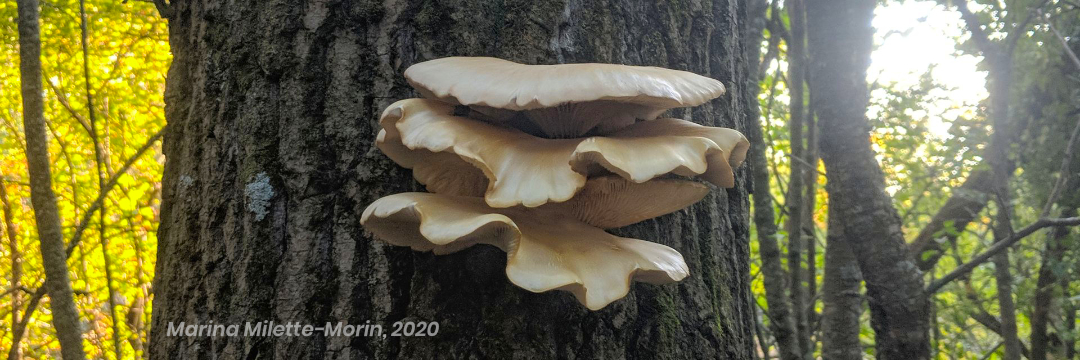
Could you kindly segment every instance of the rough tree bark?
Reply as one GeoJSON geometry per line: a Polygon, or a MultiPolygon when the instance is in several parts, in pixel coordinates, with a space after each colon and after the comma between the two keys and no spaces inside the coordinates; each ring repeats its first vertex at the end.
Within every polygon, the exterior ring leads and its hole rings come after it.
{"type": "Polygon", "coordinates": [[[873,30],[870,25],[876,1],[867,0],[822,0],[807,8],[807,18],[811,64],[808,71],[815,75],[810,85],[815,98],[821,129],[821,154],[827,170],[829,202],[832,217],[838,217],[842,231],[858,261],[866,285],[872,325],[876,334],[876,353],[879,359],[925,359],[930,357],[928,305],[921,274],[908,254],[904,241],[899,217],[884,189],[884,176],[870,146],[868,133],[870,128],[865,114],[869,96],[866,80],[866,70],[869,64],[873,30]]]}
{"type": "Polygon", "coordinates": [[[46,278],[45,285],[49,296],[53,323],[60,345],[63,358],[69,360],[85,359],[79,315],[75,305],[67,267],[61,222],[56,197],[53,191],[44,113],[43,88],[41,64],[41,51],[38,0],[18,0],[18,25],[20,56],[20,76],[27,164],[30,178],[31,198],[46,278]]]}
{"type": "MultiPolygon", "coordinates": [[[[791,313],[784,270],[781,259],[782,254],[776,237],[778,228],[776,223],[773,199],[771,192],[766,151],[768,146],[763,137],[763,127],[758,96],[760,86],[747,86],[746,99],[747,118],[750,125],[747,135],[751,144],[749,158],[752,175],[753,191],[753,219],[756,230],[767,308],[768,318],[781,360],[795,360],[801,358],[796,337],[795,320],[791,313]]],[[[760,43],[750,43],[754,33],[750,33],[747,37],[747,56],[751,64],[758,59],[760,52],[760,43]]],[[[760,84],[760,64],[749,74],[751,84],[760,84]]],[[[765,22],[764,13],[769,4],[760,0],[761,21],[765,22]]],[[[753,23],[751,27],[764,26],[764,24],[753,23]]],[[[774,7],[772,16],[779,16],[774,7]]],[[[769,41],[779,41],[775,38],[769,41]]]]}
{"type": "Polygon", "coordinates": [[[748,286],[748,211],[746,169],[737,169],[737,188],[716,191],[691,209],[616,231],[621,235],[657,241],[680,250],[693,275],[675,286],[635,285],[627,298],[593,313],[562,292],[534,294],[510,285],[505,276],[505,253],[489,247],[476,247],[446,256],[418,253],[373,240],[359,225],[361,210],[380,196],[420,189],[408,171],[392,163],[374,147],[379,112],[395,100],[417,96],[401,75],[407,66],[422,61],[449,55],[494,56],[527,63],[602,62],[666,66],[717,78],[730,87],[727,96],[700,107],[671,114],[705,124],[747,129],[742,88],[748,79],[741,35],[745,10],[739,1],[674,2],[606,1],[595,5],[572,1],[405,1],[305,2],[281,0],[237,3],[176,0],[161,9],[169,18],[173,62],[166,88],[166,162],[150,345],[151,358],[439,358],[447,356],[485,358],[751,358],[753,328],[748,286]],[[440,322],[438,336],[418,338],[310,337],[167,337],[168,323],[230,324],[262,320],[322,325],[327,322],[390,324],[400,320],[440,322]]]}
{"type": "Polygon", "coordinates": [[[862,277],[854,254],[843,231],[842,220],[839,216],[833,216],[831,206],[825,255],[825,269],[822,293],[822,299],[824,307],[821,320],[822,336],[822,359],[841,360],[847,359],[858,360],[863,358],[864,353],[859,337],[860,331],[860,318],[863,310],[861,289],[862,277]]]}

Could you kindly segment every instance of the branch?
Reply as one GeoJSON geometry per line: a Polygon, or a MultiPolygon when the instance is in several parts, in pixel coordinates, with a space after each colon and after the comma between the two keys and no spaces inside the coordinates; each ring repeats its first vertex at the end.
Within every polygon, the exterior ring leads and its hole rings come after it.
{"type": "Polygon", "coordinates": [[[1010,30],[1006,37],[1006,46],[1005,50],[1007,54],[1012,54],[1019,40],[1026,31],[1027,27],[1037,14],[1042,14],[1042,8],[1046,5],[1049,0],[1041,0],[1038,5],[1031,9],[1029,11],[1025,19],[1010,30]]]}
{"type": "Polygon", "coordinates": [[[810,163],[806,160],[799,157],[795,157],[792,159],[794,159],[803,166],[807,167],[810,171],[814,171],[815,172],[821,176],[826,176],[826,173],[820,170],[818,170],[818,167],[810,163]]]}
{"type": "Polygon", "coordinates": [[[32,316],[34,311],[42,298],[45,294],[45,286],[43,285],[38,287],[29,300],[27,305],[27,309],[24,311],[23,315],[18,324],[13,324],[12,341],[12,347],[9,349],[8,358],[13,359],[17,358],[19,343],[25,333],[26,328],[32,316]]]}
{"type": "Polygon", "coordinates": [[[61,105],[73,116],[88,133],[92,133],[92,128],[90,123],[76,110],[73,107],[69,102],[66,96],[62,92],[58,90],[55,84],[53,84],[51,80],[46,79],[45,81],[56,96],[61,105]]]}
{"type": "Polygon", "coordinates": [[[10,132],[12,138],[14,138],[21,148],[25,149],[25,143],[19,130],[19,127],[14,125],[8,118],[7,116],[0,116],[0,120],[3,120],[5,127],[7,127],[10,132]]]}
{"type": "Polygon", "coordinates": [[[926,290],[927,294],[932,294],[948,283],[967,274],[979,265],[1028,236],[1043,228],[1049,227],[1072,226],[1080,225],[1080,217],[1072,217],[1068,218],[1043,218],[1028,226],[1018,231],[1013,235],[1006,238],[996,243],[982,253],[974,257],[970,260],[939,279],[931,283],[926,290]]]}
{"type": "MultiPolygon", "coordinates": [[[[91,206],[83,216],[77,227],[71,240],[66,249],[66,257],[70,257],[76,247],[80,241],[83,233],[89,225],[93,214],[102,206],[107,194],[118,182],[119,177],[125,174],[130,167],[134,164],[136,160],[156,143],[163,135],[167,128],[167,126],[150,137],[144,145],[137,150],[109,180],[91,206]]],[[[27,307],[20,322],[13,327],[15,337],[12,343],[17,344],[21,339],[21,335],[24,331],[29,320],[31,318],[46,290],[44,284],[36,289],[27,304],[27,307]]],[[[18,348],[13,345],[12,349],[18,348]]]]}
{"type": "Polygon", "coordinates": [[[1004,341],[1001,341],[983,356],[978,360],[987,360],[994,356],[996,353],[997,355],[997,350],[1004,346],[1004,341]]]}
{"type": "Polygon", "coordinates": [[[157,9],[161,17],[167,19],[171,18],[171,11],[170,4],[168,4],[163,0],[153,0],[153,3],[157,9]]]}
{"type": "Polygon", "coordinates": [[[66,250],[67,256],[70,256],[80,241],[85,230],[90,225],[92,214],[102,207],[107,196],[111,189],[116,186],[120,177],[125,174],[130,167],[136,162],[141,155],[151,148],[153,144],[159,140],[167,129],[167,127],[160,130],[148,139],[146,143],[136,151],[136,153],[129,158],[117,172],[110,177],[108,181],[101,190],[98,196],[84,215],[83,219],[79,222],[66,250]]]}
{"type": "Polygon", "coordinates": [[[1069,170],[1075,150],[1077,142],[1080,137],[1080,122],[1079,120],[1073,130],[1066,148],[1058,178],[1054,185],[1045,205],[1044,205],[1041,217],[1045,217],[1049,215],[1053,205],[1057,200],[1061,191],[1068,179],[1069,170]]]}
{"type": "Polygon", "coordinates": [[[985,31],[982,29],[982,25],[976,15],[969,10],[967,0],[958,0],[953,2],[969,30],[972,39],[988,59],[992,57],[996,58],[997,53],[996,48],[989,38],[985,31]]]}
{"type": "Polygon", "coordinates": [[[16,286],[10,288],[2,293],[0,293],[0,297],[5,297],[16,292],[23,292],[29,294],[30,294],[34,293],[24,286],[16,286]]]}
{"type": "Polygon", "coordinates": [[[758,66],[757,72],[758,70],[759,79],[764,79],[769,66],[774,59],[778,58],[780,37],[775,33],[771,33],[768,40],[767,51],[758,66]]]}
{"type": "Polygon", "coordinates": [[[1073,52],[1068,43],[1068,42],[1051,22],[1047,20],[1047,24],[1050,29],[1061,42],[1066,53],[1075,65],[1080,69],[1080,59],[1075,52],[1073,52]]]}

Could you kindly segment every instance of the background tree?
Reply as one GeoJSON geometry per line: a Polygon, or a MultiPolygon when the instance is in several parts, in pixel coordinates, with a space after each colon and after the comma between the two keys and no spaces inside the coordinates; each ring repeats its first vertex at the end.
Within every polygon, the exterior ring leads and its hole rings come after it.
{"type": "Polygon", "coordinates": [[[827,170],[829,201],[832,216],[838,216],[839,230],[857,259],[867,290],[867,296],[875,335],[876,355],[881,359],[926,359],[930,357],[928,304],[921,274],[908,256],[898,214],[885,190],[884,176],[869,142],[869,124],[866,116],[869,94],[865,75],[871,50],[873,30],[869,25],[876,2],[863,0],[824,0],[807,10],[808,38],[811,60],[810,71],[816,75],[809,85],[814,94],[822,131],[821,143],[822,159],[827,170]]]}
{"type": "Polygon", "coordinates": [[[20,0],[18,4],[19,16],[20,71],[26,152],[30,180],[31,194],[43,262],[46,274],[45,286],[50,299],[50,308],[53,314],[53,321],[61,347],[64,359],[85,359],[78,312],[75,307],[67,265],[57,201],[52,188],[52,176],[44,116],[42,92],[41,53],[38,5],[37,0],[20,0]]]}
{"type": "MultiPolygon", "coordinates": [[[[753,219],[760,262],[759,266],[767,305],[767,315],[779,356],[783,360],[798,360],[804,355],[800,350],[795,318],[792,314],[785,271],[781,258],[783,253],[777,240],[778,233],[767,151],[771,146],[764,138],[765,127],[758,98],[762,86],[747,86],[747,118],[752,122],[747,136],[751,144],[748,157],[749,166],[752,170],[753,188],[753,219]]],[[[763,61],[760,44],[749,39],[761,39],[766,27],[783,27],[778,22],[779,12],[774,2],[759,1],[750,3],[757,5],[756,12],[751,11],[751,32],[746,35],[747,53],[751,67],[751,84],[758,84],[762,82],[761,70],[765,64],[777,55],[779,44],[777,32],[773,31],[763,61]]],[[[762,354],[768,356],[768,350],[762,345],[762,354]]],[[[759,334],[759,340],[764,343],[763,335],[759,334]]]]}

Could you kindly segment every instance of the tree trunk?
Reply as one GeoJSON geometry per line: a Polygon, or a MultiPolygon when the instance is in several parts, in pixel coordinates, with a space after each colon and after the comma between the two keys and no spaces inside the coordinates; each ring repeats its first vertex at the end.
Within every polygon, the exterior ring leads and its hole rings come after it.
{"type": "Polygon", "coordinates": [[[861,289],[862,277],[856,259],[844,234],[840,217],[830,214],[828,233],[825,255],[825,270],[822,295],[824,307],[822,315],[822,358],[831,360],[862,359],[864,354],[859,338],[861,327],[859,322],[863,310],[861,289]]]}
{"type": "Polygon", "coordinates": [[[869,64],[873,30],[870,25],[876,1],[866,0],[822,0],[807,8],[807,18],[811,64],[809,71],[815,75],[810,87],[817,103],[813,107],[819,111],[821,135],[821,152],[827,171],[830,210],[837,210],[829,215],[839,218],[843,234],[856,258],[866,284],[872,324],[876,334],[876,353],[879,359],[925,359],[930,357],[928,305],[921,274],[907,253],[899,217],[885,188],[883,174],[870,146],[866,113],[869,95],[866,80],[866,70],[869,64]]]}
{"type": "MultiPolygon", "coordinates": [[[[747,119],[751,124],[747,135],[751,144],[749,151],[749,159],[753,180],[753,217],[759,249],[768,316],[773,334],[781,360],[794,360],[801,359],[795,329],[795,319],[791,313],[784,272],[781,258],[782,254],[776,237],[778,228],[776,223],[773,199],[771,191],[766,152],[769,145],[764,140],[759,101],[757,97],[760,86],[748,86],[747,96],[747,119]]],[[[747,44],[748,58],[756,60],[760,51],[760,44],[747,44]]],[[[751,78],[750,84],[759,84],[759,72],[755,70],[749,74],[751,78]]],[[[779,16],[774,7],[773,16],[779,16]]]]}
{"type": "MultiPolygon", "coordinates": [[[[1031,318],[1031,333],[1030,338],[1031,360],[1046,360],[1049,349],[1049,337],[1047,333],[1051,305],[1055,293],[1054,288],[1060,283],[1053,269],[1062,262],[1066,250],[1065,241],[1071,229],[1067,227],[1057,227],[1052,229],[1046,243],[1041,266],[1039,270],[1033,308],[1031,318]]],[[[1077,210],[1074,206],[1063,211],[1060,217],[1072,217],[1077,215],[1077,210]]]]}
{"type": "Polygon", "coordinates": [[[41,61],[41,50],[38,5],[37,0],[19,0],[17,4],[20,57],[20,75],[27,164],[30,178],[31,198],[46,278],[45,286],[49,295],[52,320],[61,348],[61,354],[65,360],[79,360],[85,358],[81,334],[81,324],[75,304],[67,267],[62,228],[56,197],[53,191],[44,113],[41,61]]]}
{"type": "MultiPolygon", "coordinates": [[[[10,286],[12,290],[10,294],[11,298],[10,315],[12,331],[18,331],[10,336],[13,340],[8,351],[8,360],[16,360],[22,357],[20,340],[24,331],[16,326],[20,323],[19,312],[22,306],[22,291],[16,290],[21,288],[22,266],[22,254],[16,233],[17,229],[13,219],[13,211],[4,180],[0,179],[0,208],[2,212],[4,231],[8,245],[8,253],[10,261],[10,286]]],[[[0,178],[4,175],[0,170],[0,178]]]]}
{"type": "Polygon", "coordinates": [[[749,80],[741,35],[745,10],[739,2],[713,1],[686,3],[609,1],[604,3],[460,0],[444,2],[412,1],[302,2],[282,0],[236,3],[173,0],[167,7],[174,58],[166,87],[166,166],[149,352],[152,358],[524,358],[752,358],[753,328],[749,296],[747,173],[738,168],[735,189],[719,190],[687,210],[615,231],[620,235],[658,241],[683,253],[693,275],[674,286],[635,285],[626,299],[591,313],[565,292],[531,293],[511,285],[505,275],[505,254],[491,247],[476,247],[441,257],[375,242],[359,225],[362,209],[381,196],[420,189],[407,170],[395,165],[374,147],[379,112],[395,100],[417,96],[401,75],[405,68],[417,62],[450,55],[493,56],[526,63],[604,62],[661,66],[691,71],[721,80],[732,90],[720,99],[690,110],[673,111],[671,115],[704,124],[746,129],[743,90],[749,80]],[[388,330],[395,321],[438,321],[438,335],[430,337],[269,337],[167,337],[168,324],[236,324],[266,320],[321,326],[328,322],[381,324],[388,330]]]}
{"type": "Polygon", "coordinates": [[[790,94],[789,118],[788,122],[790,145],[789,163],[790,167],[789,186],[785,203],[788,213],[787,229],[788,233],[788,241],[789,295],[791,299],[793,315],[796,321],[796,329],[800,355],[804,358],[810,358],[809,332],[806,311],[806,299],[805,274],[802,263],[803,259],[801,250],[805,247],[803,235],[804,215],[804,182],[807,177],[803,174],[808,170],[805,163],[803,127],[805,119],[804,92],[805,66],[805,10],[802,0],[791,0],[785,5],[791,26],[789,45],[788,72],[788,87],[790,94]]]}
{"type": "MultiPolygon", "coordinates": [[[[1075,334],[1077,315],[1076,317],[1077,309],[1071,302],[1068,302],[1063,305],[1064,316],[1065,331],[1075,334]]],[[[1063,346],[1064,359],[1073,359],[1077,356],[1076,345],[1076,336],[1072,336],[1065,339],[1063,346]]],[[[1063,280],[1062,288],[1067,290],[1068,282],[1063,280]]],[[[1065,297],[1069,297],[1067,292],[1065,297]]]]}
{"type": "MultiPolygon", "coordinates": [[[[809,345],[808,351],[811,355],[815,351],[816,341],[814,335],[818,327],[819,315],[816,311],[817,287],[817,248],[816,225],[814,219],[816,206],[817,183],[819,174],[817,166],[820,160],[817,149],[818,130],[813,109],[809,109],[805,117],[807,145],[805,152],[807,167],[805,172],[803,210],[803,233],[806,268],[805,273],[805,289],[804,298],[806,302],[804,308],[805,316],[807,321],[805,339],[809,345]]],[[[808,94],[809,101],[813,102],[813,94],[808,94]]]]}
{"type": "MultiPolygon", "coordinates": [[[[1021,346],[1018,335],[1016,315],[1016,306],[1013,297],[1013,281],[1010,269],[1009,250],[1007,249],[992,258],[995,265],[995,279],[1000,315],[1000,334],[1003,338],[1004,352],[1003,360],[1020,360],[1021,346]]],[[[1006,177],[1000,184],[998,207],[996,218],[996,223],[993,230],[995,242],[1001,241],[1012,235],[1011,219],[1012,208],[1008,199],[1008,181],[1006,177]]]]}

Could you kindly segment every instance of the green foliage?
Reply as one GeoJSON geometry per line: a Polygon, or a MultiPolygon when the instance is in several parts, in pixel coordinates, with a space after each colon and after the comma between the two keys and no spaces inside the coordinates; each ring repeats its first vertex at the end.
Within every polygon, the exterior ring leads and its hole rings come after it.
{"type": "MultiPolygon", "coordinates": [[[[904,234],[912,239],[952,195],[993,201],[985,193],[961,193],[959,187],[971,172],[989,167],[982,157],[994,130],[987,118],[988,103],[960,104],[950,98],[948,88],[936,80],[930,67],[911,88],[888,84],[874,84],[868,113],[872,127],[869,138],[886,175],[886,187],[902,217],[904,234]],[[954,104],[943,108],[940,103],[954,104]]],[[[1059,170],[1069,134],[1080,119],[1080,69],[1070,62],[1059,40],[1047,29],[1048,20],[1070,39],[1073,51],[1080,52],[1080,8],[1076,4],[1051,0],[1043,7],[1046,17],[1032,16],[1027,30],[1018,35],[1015,52],[1010,119],[1026,126],[1020,141],[1008,153],[1020,165],[1010,186],[1015,214],[1011,222],[1015,228],[1036,221],[1058,177],[1080,174],[1080,154],[1075,157],[1071,172],[1063,173],[1059,170]]],[[[972,318],[978,312],[999,314],[993,265],[986,264],[934,294],[933,343],[936,359],[980,359],[988,355],[1001,356],[1001,337],[972,318]]],[[[788,161],[789,141],[785,121],[788,112],[785,45],[781,44],[780,58],[771,63],[761,85],[760,99],[771,175],[778,223],[784,221],[783,195],[790,168],[788,161]]],[[[1012,248],[1010,269],[1014,278],[1013,298],[1018,306],[1017,322],[1021,339],[1027,342],[1039,268],[1044,264],[1046,234],[1040,231],[1012,248]]],[[[935,236],[958,235],[957,243],[942,243],[943,253],[938,265],[926,274],[927,282],[940,277],[992,245],[993,216],[998,210],[993,202],[965,229],[948,222],[935,236]]],[[[1080,234],[1074,229],[1066,242],[1065,260],[1047,265],[1059,279],[1068,279],[1065,291],[1056,290],[1050,332],[1062,340],[1076,339],[1077,331],[1068,329],[1065,321],[1074,321],[1073,328],[1080,328],[1075,317],[1065,315],[1080,308],[1080,297],[1067,295],[1080,291],[1077,273],[1080,269],[1080,234]]],[[[1024,22],[1033,7],[1042,0],[976,1],[968,2],[992,42],[1003,43],[1011,26],[1024,22]]],[[[1080,180],[1069,183],[1050,215],[1057,216],[1064,209],[1080,205],[1080,180]]],[[[816,232],[826,232],[827,198],[822,190],[815,213],[816,232]]],[[[984,55],[968,36],[959,36],[956,55],[984,55]]],[[[865,318],[862,338],[869,356],[873,356],[873,332],[865,318]]],[[[766,307],[761,276],[754,277],[753,290],[762,309],[766,307]]],[[[759,261],[756,244],[752,246],[755,275],[759,261]]],[[[824,252],[824,235],[819,236],[818,254],[824,252]]],[[[955,13],[952,0],[938,2],[955,13]]],[[[927,258],[938,254],[926,252],[915,255],[927,258]]],[[[1061,341],[1051,351],[1061,354],[1061,341]]],[[[988,70],[984,60],[979,67],[988,70]]],[[[818,272],[825,267],[819,261],[818,272]]]]}
{"type": "MultiPolygon", "coordinates": [[[[106,198],[104,231],[113,265],[111,271],[120,318],[116,319],[120,334],[112,334],[113,319],[109,307],[99,226],[96,214],[69,262],[76,302],[85,325],[84,340],[89,358],[114,359],[113,339],[120,338],[123,358],[141,358],[148,331],[154,267],[163,157],[153,149],[136,161],[106,198]]],[[[85,4],[88,17],[89,78],[95,116],[108,174],[113,174],[164,125],[163,102],[164,77],[170,60],[166,24],[149,2],[89,1],[85,4]]],[[[72,0],[41,1],[42,57],[46,103],[45,116],[50,132],[53,182],[64,227],[64,241],[70,241],[77,223],[88,216],[87,210],[99,193],[93,142],[88,131],[88,112],[81,40],[79,2],[72,0]]],[[[0,2],[0,110],[0,166],[8,199],[13,208],[14,229],[3,229],[15,233],[22,262],[21,285],[31,292],[41,286],[43,277],[27,183],[19,86],[15,1],[0,2]]],[[[27,334],[20,344],[26,358],[47,359],[60,354],[51,325],[47,297],[32,315],[27,334]]],[[[1,308],[11,309],[13,304],[11,255],[13,251],[4,235],[0,268],[4,294],[1,308]]],[[[2,331],[0,346],[5,351],[12,346],[12,331],[2,331]]],[[[28,295],[18,291],[20,318],[25,313],[28,295]]],[[[0,320],[0,329],[12,329],[9,309],[0,320]]]]}

